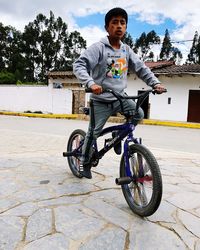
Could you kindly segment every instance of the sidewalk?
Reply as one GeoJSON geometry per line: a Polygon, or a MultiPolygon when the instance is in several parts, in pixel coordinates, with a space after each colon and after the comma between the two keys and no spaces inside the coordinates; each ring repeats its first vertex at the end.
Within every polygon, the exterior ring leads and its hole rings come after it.
{"type": "MultiPolygon", "coordinates": [[[[45,118],[64,119],[73,119],[84,120],[88,120],[88,118],[86,115],[82,114],[48,114],[28,113],[13,112],[7,111],[0,111],[0,115],[6,115],[19,116],[45,118]]],[[[144,120],[140,123],[142,124],[149,125],[154,125],[167,126],[176,127],[193,128],[200,129],[200,123],[191,123],[187,122],[169,121],[157,120],[149,119],[142,119],[144,120]]],[[[114,122],[119,123],[123,122],[124,119],[120,117],[111,117],[109,120],[109,122],[114,122]]]]}

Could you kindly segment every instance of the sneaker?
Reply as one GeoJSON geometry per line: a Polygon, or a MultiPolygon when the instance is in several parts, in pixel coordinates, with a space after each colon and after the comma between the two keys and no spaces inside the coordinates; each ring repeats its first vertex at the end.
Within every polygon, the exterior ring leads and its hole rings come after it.
{"type": "Polygon", "coordinates": [[[90,179],[92,178],[91,168],[89,164],[80,164],[79,169],[79,173],[84,177],[90,179]]]}
{"type": "Polygon", "coordinates": [[[84,177],[90,179],[92,179],[91,167],[89,161],[86,161],[85,157],[83,156],[82,155],[80,164],[79,169],[79,173],[84,177]]]}
{"type": "MultiPolygon", "coordinates": [[[[121,140],[119,143],[114,146],[114,150],[116,154],[120,155],[121,153],[121,140]]],[[[113,139],[114,138],[118,136],[118,131],[113,131],[112,134],[113,139]]]]}

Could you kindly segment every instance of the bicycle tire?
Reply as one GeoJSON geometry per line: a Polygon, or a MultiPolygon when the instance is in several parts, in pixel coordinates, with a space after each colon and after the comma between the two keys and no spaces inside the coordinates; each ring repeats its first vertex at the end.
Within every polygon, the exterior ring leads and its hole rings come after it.
{"type": "MultiPolygon", "coordinates": [[[[144,146],[140,144],[134,144],[129,146],[129,151],[128,155],[130,165],[131,173],[137,178],[129,184],[125,184],[121,185],[122,191],[127,203],[132,211],[136,214],[140,216],[145,217],[152,215],[158,208],[160,204],[162,197],[162,179],[160,170],[157,162],[153,154],[144,146]],[[150,184],[152,186],[152,190],[150,193],[150,184]]],[[[125,159],[123,154],[121,159],[120,166],[120,177],[126,177],[125,159]]]]}
{"type": "MultiPolygon", "coordinates": [[[[71,152],[76,149],[80,146],[80,143],[82,143],[84,139],[86,134],[85,131],[81,130],[82,129],[78,129],[73,131],[68,140],[67,147],[67,152],[71,152]]],[[[67,158],[69,167],[74,176],[79,177],[77,178],[81,178],[84,177],[80,174],[79,170],[80,162],[80,157],[82,152],[81,147],[80,148],[77,152],[77,155],[73,156],[68,156],[67,158]]]]}

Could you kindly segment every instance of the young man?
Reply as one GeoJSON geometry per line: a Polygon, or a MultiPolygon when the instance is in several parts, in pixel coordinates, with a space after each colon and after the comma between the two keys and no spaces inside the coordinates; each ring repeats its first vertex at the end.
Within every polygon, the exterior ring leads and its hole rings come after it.
{"type": "MultiPolygon", "coordinates": [[[[80,173],[87,178],[92,178],[91,169],[89,162],[91,154],[91,147],[92,143],[99,135],[106,122],[111,115],[121,111],[121,107],[119,102],[111,93],[103,93],[102,90],[107,88],[115,91],[123,95],[124,91],[127,86],[127,69],[131,70],[136,73],[138,77],[144,81],[148,85],[156,89],[158,93],[162,93],[164,91],[164,87],[154,75],[137,56],[128,45],[122,43],[121,41],[126,31],[128,21],[128,17],[126,11],[120,8],[113,8],[105,15],[105,28],[108,33],[107,37],[102,39],[88,48],[75,62],[73,66],[73,71],[76,76],[86,87],[91,89],[92,93],[90,96],[94,110],[95,126],[93,128],[90,122],[83,147],[83,154],[80,165],[80,173]]],[[[124,113],[134,112],[136,104],[131,100],[124,100],[124,113]]],[[[143,117],[143,110],[140,108],[138,113],[133,118],[133,124],[136,125],[143,117]]]]}

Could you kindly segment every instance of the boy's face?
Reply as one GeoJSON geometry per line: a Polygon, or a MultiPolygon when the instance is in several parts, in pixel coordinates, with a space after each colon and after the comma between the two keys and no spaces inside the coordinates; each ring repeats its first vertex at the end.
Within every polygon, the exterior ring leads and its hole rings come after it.
{"type": "Polygon", "coordinates": [[[126,27],[127,27],[125,18],[124,18],[121,16],[114,16],[110,21],[107,27],[106,28],[107,31],[110,37],[121,40],[123,37],[126,31],[126,27]]]}

